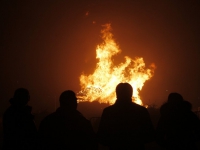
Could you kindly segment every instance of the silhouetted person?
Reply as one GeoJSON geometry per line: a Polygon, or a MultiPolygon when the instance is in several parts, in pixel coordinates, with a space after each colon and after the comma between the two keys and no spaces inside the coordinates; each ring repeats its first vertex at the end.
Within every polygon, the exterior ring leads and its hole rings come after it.
{"type": "Polygon", "coordinates": [[[33,149],[35,144],[35,140],[37,131],[33,118],[34,119],[33,115],[31,113],[32,108],[29,106],[27,104],[30,99],[29,93],[27,89],[21,88],[20,88],[15,91],[14,96],[14,97],[10,99],[11,106],[6,110],[3,116],[3,149],[6,150],[20,149],[25,150],[33,149]]]}
{"type": "Polygon", "coordinates": [[[78,111],[77,110],[77,99],[75,93],[72,91],[68,90],[63,92],[60,96],[60,107],[53,113],[47,116],[41,123],[39,129],[39,143],[40,149],[51,150],[59,150],[63,149],[68,150],[83,149],[87,150],[96,149],[97,145],[95,139],[95,134],[92,127],[90,122],[78,111]]]}
{"type": "Polygon", "coordinates": [[[192,105],[187,101],[185,101],[181,95],[177,93],[170,93],[168,97],[168,101],[164,104],[162,105],[160,109],[161,117],[160,117],[156,131],[156,140],[159,145],[164,148],[171,150],[197,150],[196,143],[200,138],[199,136],[200,130],[200,122],[197,116],[191,111],[192,105]]]}
{"type": "Polygon", "coordinates": [[[148,112],[146,108],[137,104],[132,102],[132,98],[133,90],[131,85],[127,83],[121,83],[117,85],[116,90],[117,99],[114,105],[108,107],[104,109],[102,115],[99,127],[98,134],[100,141],[101,144],[107,146],[112,150],[117,150],[115,149],[123,150],[132,149],[137,150],[141,150],[145,149],[145,143],[147,143],[153,141],[154,131],[152,123],[148,112]]]}

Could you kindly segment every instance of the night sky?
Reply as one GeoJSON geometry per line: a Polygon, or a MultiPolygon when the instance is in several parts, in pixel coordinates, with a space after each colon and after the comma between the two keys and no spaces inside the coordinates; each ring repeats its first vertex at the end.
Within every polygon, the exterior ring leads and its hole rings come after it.
{"type": "Polygon", "coordinates": [[[83,71],[86,74],[92,74],[95,68],[97,60],[95,52],[96,46],[102,42],[101,36],[100,32],[103,24],[111,23],[114,38],[122,51],[116,58],[119,62],[124,62],[124,56],[128,55],[130,58],[143,57],[148,69],[151,63],[155,63],[156,67],[155,73],[151,80],[147,81],[140,93],[143,103],[160,106],[165,101],[170,92],[179,92],[184,98],[192,103],[195,110],[200,104],[200,10],[200,0],[182,1],[142,1],[127,0],[123,1],[109,0],[50,0],[46,1],[40,0],[2,0],[0,3],[0,38],[0,113],[2,114],[9,105],[8,101],[13,95],[16,88],[23,87],[29,90],[31,97],[30,105],[33,106],[33,111],[50,110],[54,110],[55,106],[55,101],[58,101],[59,95],[65,90],[70,89],[77,92],[80,90],[79,81],[79,77],[83,71]]]}

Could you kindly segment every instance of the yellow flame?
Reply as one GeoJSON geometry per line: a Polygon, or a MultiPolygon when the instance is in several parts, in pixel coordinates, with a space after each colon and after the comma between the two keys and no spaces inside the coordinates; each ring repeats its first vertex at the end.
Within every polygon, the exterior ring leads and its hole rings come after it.
{"type": "Polygon", "coordinates": [[[132,85],[133,89],[133,102],[138,104],[143,105],[139,95],[139,90],[141,90],[146,80],[149,80],[153,75],[155,67],[153,63],[151,66],[151,69],[145,69],[145,64],[143,58],[138,58],[132,59],[125,55],[125,62],[118,65],[119,66],[114,66],[113,62],[111,58],[117,54],[121,51],[116,43],[113,38],[113,34],[111,32],[111,24],[106,24],[101,32],[102,34],[103,43],[97,46],[96,51],[96,59],[98,59],[98,63],[96,64],[96,68],[93,74],[87,75],[82,74],[80,77],[80,82],[81,90],[78,94],[79,101],[80,100],[92,102],[93,101],[98,101],[101,103],[107,103],[112,104],[116,101],[115,89],[117,85],[121,82],[127,82],[132,85]]]}

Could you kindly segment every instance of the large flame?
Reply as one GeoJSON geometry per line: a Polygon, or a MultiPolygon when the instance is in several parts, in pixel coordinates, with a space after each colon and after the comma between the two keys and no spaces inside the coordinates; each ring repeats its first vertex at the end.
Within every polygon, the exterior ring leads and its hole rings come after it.
{"type": "Polygon", "coordinates": [[[107,103],[112,104],[116,101],[115,89],[117,85],[121,82],[127,82],[132,85],[133,89],[133,101],[138,104],[143,105],[139,95],[139,90],[141,90],[146,80],[149,80],[153,75],[155,67],[153,63],[149,69],[145,69],[145,64],[143,58],[138,58],[132,59],[125,55],[125,62],[118,65],[119,66],[114,66],[112,59],[113,56],[117,54],[121,51],[116,43],[113,38],[111,31],[111,24],[106,24],[101,32],[102,34],[103,43],[97,46],[96,51],[96,58],[98,59],[98,63],[96,64],[96,68],[93,74],[87,75],[82,74],[80,77],[80,82],[81,90],[78,94],[78,97],[80,100],[92,102],[93,101],[98,101],[101,103],[107,103]]]}

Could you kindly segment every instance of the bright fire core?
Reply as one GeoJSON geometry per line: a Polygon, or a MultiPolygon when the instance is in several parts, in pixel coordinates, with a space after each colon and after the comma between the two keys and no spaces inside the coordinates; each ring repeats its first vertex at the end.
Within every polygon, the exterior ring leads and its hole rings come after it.
{"type": "Polygon", "coordinates": [[[138,58],[132,59],[125,55],[125,62],[115,66],[112,60],[112,57],[117,54],[121,51],[116,43],[113,38],[113,34],[111,32],[111,24],[106,24],[101,32],[102,34],[103,43],[97,46],[96,51],[96,59],[99,59],[93,74],[88,75],[82,74],[80,77],[80,82],[81,90],[78,94],[78,98],[83,101],[87,101],[91,102],[94,101],[98,101],[101,103],[106,103],[113,104],[116,99],[115,89],[117,85],[121,82],[126,82],[132,85],[133,89],[133,94],[132,98],[133,102],[138,104],[143,105],[141,98],[140,100],[139,92],[142,88],[145,82],[150,79],[153,75],[155,67],[154,63],[150,66],[150,70],[145,68],[145,64],[143,58],[138,58]]]}

